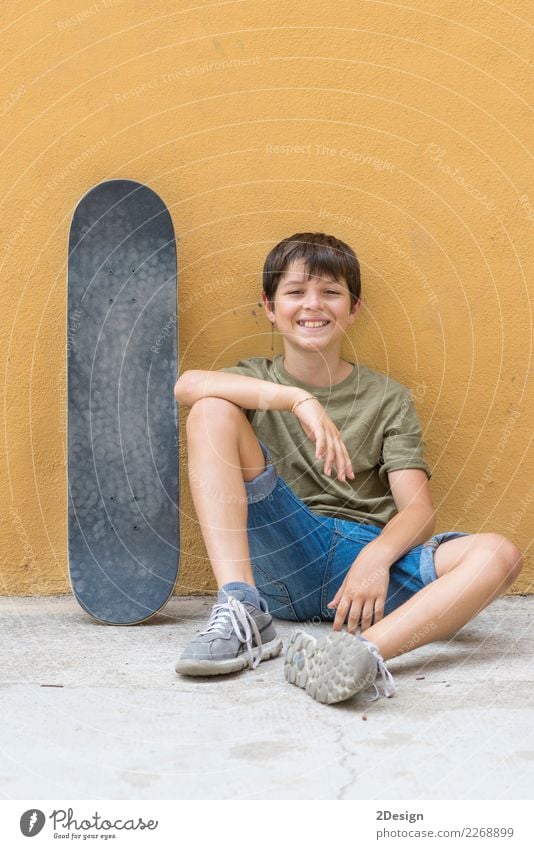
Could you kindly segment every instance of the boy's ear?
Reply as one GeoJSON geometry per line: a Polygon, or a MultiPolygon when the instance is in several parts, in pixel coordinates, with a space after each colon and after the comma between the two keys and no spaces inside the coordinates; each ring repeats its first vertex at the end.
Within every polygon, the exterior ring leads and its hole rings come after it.
{"type": "Polygon", "coordinates": [[[363,302],[361,298],[353,305],[349,317],[349,322],[352,323],[356,318],[362,308],[363,302]]]}
{"type": "Polygon", "coordinates": [[[271,305],[265,293],[266,292],[262,292],[262,299],[265,311],[271,322],[275,320],[275,315],[271,307],[271,305]]]}

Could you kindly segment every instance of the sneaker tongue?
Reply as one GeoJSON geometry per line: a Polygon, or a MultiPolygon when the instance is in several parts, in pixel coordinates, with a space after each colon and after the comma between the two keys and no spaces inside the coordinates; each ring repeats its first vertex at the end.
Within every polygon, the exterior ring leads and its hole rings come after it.
{"type": "Polygon", "coordinates": [[[229,592],[219,589],[217,597],[217,603],[222,603],[226,602],[229,595],[241,602],[245,602],[245,595],[244,591],[240,590],[232,590],[229,592]]]}

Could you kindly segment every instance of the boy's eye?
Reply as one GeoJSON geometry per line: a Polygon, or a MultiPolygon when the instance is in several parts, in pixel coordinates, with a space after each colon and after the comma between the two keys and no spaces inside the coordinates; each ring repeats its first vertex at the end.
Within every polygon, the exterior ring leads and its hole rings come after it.
{"type": "MultiPolygon", "coordinates": [[[[327,294],[338,295],[341,293],[336,290],[325,290],[326,295],[327,294]]],[[[296,294],[301,294],[303,290],[292,290],[287,293],[287,294],[291,295],[296,294]]]]}

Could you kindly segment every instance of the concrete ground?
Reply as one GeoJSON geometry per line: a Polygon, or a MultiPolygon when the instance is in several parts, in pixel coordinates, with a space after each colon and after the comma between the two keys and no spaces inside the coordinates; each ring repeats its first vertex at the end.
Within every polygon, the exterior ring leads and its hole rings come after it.
{"type": "MultiPolygon", "coordinates": [[[[146,624],[127,628],[100,625],[91,620],[69,595],[51,598],[0,598],[1,683],[0,798],[16,799],[529,799],[534,785],[534,653],[532,620],[534,598],[510,597],[496,601],[449,642],[435,643],[389,662],[399,690],[393,698],[366,704],[362,694],[338,706],[323,706],[283,679],[283,657],[263,663],[258,669],[216,679],[187,679],[176,676],[173,666],[182,646],[206,618],[213,599],[173,598],[163,612],[146,624]]],[[[279,622],[279,634],[286,637],[293,625],[279,622]]],[[[325,623],[311,630],[328,631],[325,623]]]]}

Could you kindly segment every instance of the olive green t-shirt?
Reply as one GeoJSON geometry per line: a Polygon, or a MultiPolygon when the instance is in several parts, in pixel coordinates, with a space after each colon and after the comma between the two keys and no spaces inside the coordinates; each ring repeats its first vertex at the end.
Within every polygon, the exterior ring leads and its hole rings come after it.
{"type": "Polygon", "coordinates": [[[352,462],[355,478],[344,482],[337,480],[335,466],[330,477],[324,474],[324,460],[315,459],[315,442],[307,436],[295,415],[288,411],[270,410],[244,410],[258,438],[268,447],[277,471],[294,492],[313,513],[381,526],[385,525],[397,512],[388,481],[388,471],[413,468],[423,469],[430,479],[431,473],[423,458],[423,445],[420,426],[409,389],[393,379],[362,365],[354,365],[351,374],[340,383],[327,387],[310,386],[298,380],[284,369],[282,354],[272,360],[260,357],[239,361],[235,367],[220,370],[305,389],[322,403],[334,423],[340,431],[352,462]]]}

